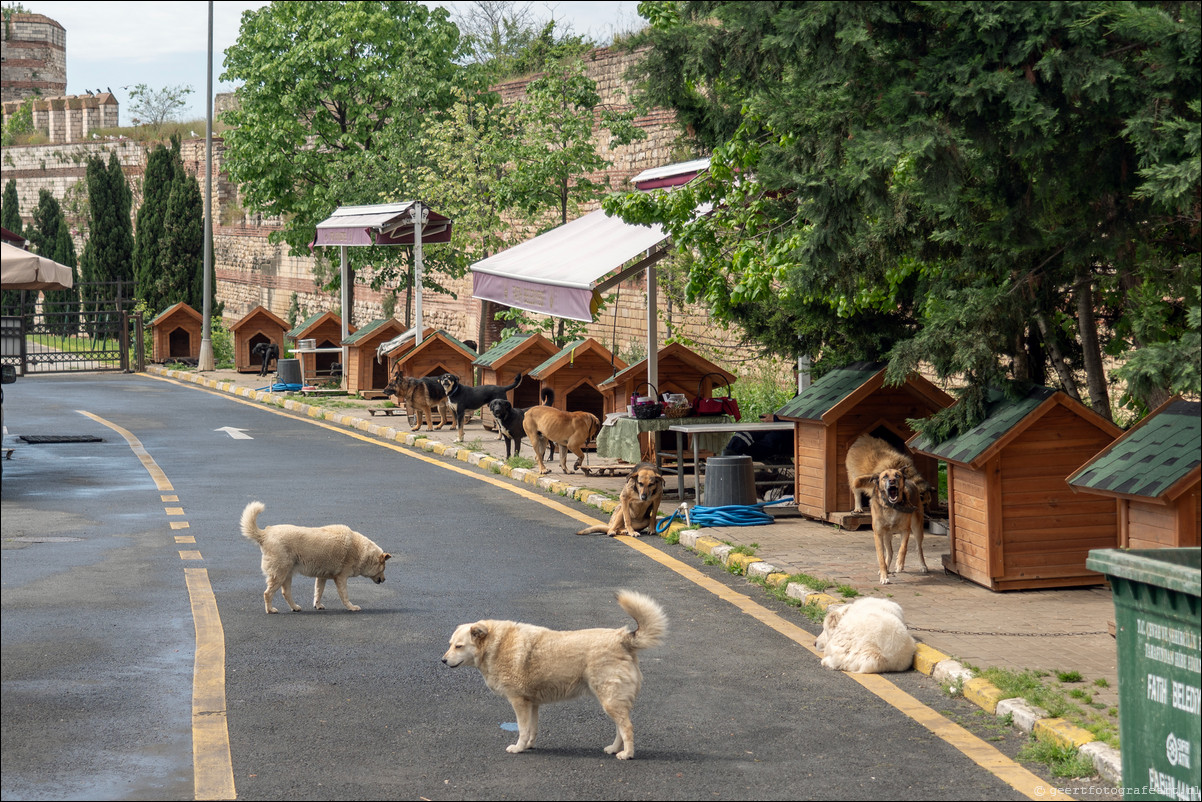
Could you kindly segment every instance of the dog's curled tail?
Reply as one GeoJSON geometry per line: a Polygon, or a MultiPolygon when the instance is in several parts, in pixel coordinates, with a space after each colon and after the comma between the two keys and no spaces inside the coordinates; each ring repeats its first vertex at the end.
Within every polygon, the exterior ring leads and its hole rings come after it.
{"type": "Polygon", "coordinates": [[[259,501],[253,501],[247,505],[242,514],[241,519],[241,530],[243,535],[249,539],[261,544],[264,532],[258,527],[257,520],[260,513],[265,509],[265,505],[259,501]]]}
{"type": "Polygon", "coordinates": [[[668,632],[667,617],[661,606],[647,595],[635,591],[623,590],[617,593],[617,602],[636,622],[636,629],[627,636],[630,647],[636,650],[654,647],[660,644],[668,632]]]}

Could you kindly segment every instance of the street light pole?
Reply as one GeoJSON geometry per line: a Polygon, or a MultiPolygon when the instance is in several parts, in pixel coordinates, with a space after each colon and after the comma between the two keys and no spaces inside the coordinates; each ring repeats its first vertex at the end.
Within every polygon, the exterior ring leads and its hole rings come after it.
{"type": "Polygon", "coordinates": [[[208,1],[208,38],[206,100],[206,131],[205,216],[203,258],[203,324],[201,345],[198,363],[198,371],[213,371],[215,366],[211,335],[212,295],[212,147],[213,118],[212,82],[213,25],[213,1],[208,1]]]}

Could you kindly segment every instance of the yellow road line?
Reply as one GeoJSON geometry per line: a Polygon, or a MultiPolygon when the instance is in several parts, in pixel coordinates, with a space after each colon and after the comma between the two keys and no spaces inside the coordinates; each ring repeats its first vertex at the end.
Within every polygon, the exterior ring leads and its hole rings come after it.
{"type": "Polygon", "coordinates": [[[194,793],[196,799],[236,799],[226,711],[224,634],[214,594],[205,569],[184,569],[195,627],[197,644],[194,665],[192,727],[193,731],[194,793]]]}
{"type": "Polygon", "coordinates": [[[134,435],[120,426],[84,410],[75,410],[79,413],[117,432],[124,438],[151,476],[160,492],[173,492],[174,489],[165,474],[134,435]]]}
{"type": "MultiPolygon", "coordinates": [[[[844,673],[892,706],[913,719],[987,771],[1030,799],[1056,798],[1070,800],[1071,796],[1048,787],[1047,782],[1011,759],[999,750],[902,690],[881,675],[861,675],[844,673]]],[[[815,656],[822,655],[812,645],[815,636],[747,597],[637,538],[619,535],[616,539],[722,599],[801,646],[815,656]]],[[[262,410],[324,428],[493,485],[539,503],[578,521],[591,525],[604,522],[545,496],[545,494],[514,486],[508,482],[414,452],[409,448],[384,442],[374,437],[282,410],[274,409],[255,402],[234,397],[229,399],[262,410]]]]}
{"type": "MultiPolygon", "coordinates": [[[[205,569],[184,569],[194,622],[196,646],[194,660],[192,730],[194,773],[194,795],[196,799],[236,799],[226,716],[224,635],[215,598],[205,569]]],[[[171,483],[137,437],[123,427],[83,410],[76,411],[121,434],[147,470],[161,493],[174,492],[171,483]]],[[[200,551],[179,551],[183,560],[202,559],[200,551]]],[[[169,515],[183,515],[183,509],[169,507],[164,510],[169,515]]],[[[162,501],[178,501],[176,496],[163,496],[162,501]]]]}

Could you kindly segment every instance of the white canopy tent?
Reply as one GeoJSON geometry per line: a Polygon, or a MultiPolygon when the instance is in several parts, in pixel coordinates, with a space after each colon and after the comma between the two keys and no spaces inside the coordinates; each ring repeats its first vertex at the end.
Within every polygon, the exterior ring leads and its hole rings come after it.
{"type": "MultiPolygon", "coordinates": [[[[647,382],[658,387],[657,286],[655,264],[669,252],[664,243],[668,236],[658,225],[634,225],[597,210],[472,265],[473,297],[539,313],[591,323],[602,293],[640,271],[645,271],[647,292],[647,382]],[[609,275],[642,254],[643,258],[613,275],[609,275]]],[[[708,168],[708,158],[647,170],[631,179],[634,186],[643,190],[674,187],[687,182],[708,168]]]]}
{"type": "MultiPolygon", "coordinates": [[[[453,224],[450,219],[433,211],[421,201],[406,201],[397,203],[340,207],[328,218],[317,225],[314,245],[340,247],[342,323],[342,341],[348,340],[352,303],[350,291],[354,278],[350,271],[347,248],[381,245],[413,245],[415,268],[415,328],[419,345],[422,337],[422,276],[423,256],[422,247],[424,243],[448,243],[451,238],[453,224]]],[[[347,348],[344,344],[342,364],[347,365],[347,348]]]]}
{"type": "Polygon", "coordinates": [[[2,271],[0,278],[0,287],[5,290],[51,290],[68,289],[73,286],[73,277],[71,268],[5,242],[0,244],[0,267],[2,271]]]}

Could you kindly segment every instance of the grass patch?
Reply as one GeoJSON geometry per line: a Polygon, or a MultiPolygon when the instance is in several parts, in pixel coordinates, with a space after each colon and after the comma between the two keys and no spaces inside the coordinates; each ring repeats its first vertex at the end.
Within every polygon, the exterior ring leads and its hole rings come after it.
{"type": "Polygon", "coordinates": [[[511,468],[520,469],[532,469],[536,466],[534,460],[517,455],[512,455],[505,460],[505,464],[511,468]]]}
{"type": "Polygon", "coordinates": [[[1079,671],[1072,670],[1074,671],[1061,671],[1056,674],[1058,680],[1063,683],[1076,683],[1084,681],[1079,671]]]}
{"type": "Polygon", "coordinates": [[[1088,757],[1081,755],[1075,747],[1068,747],[1053,743],[1032,739],[1029,743],[1023,746],[1017,756],[1020,761],[1036,762],[1048,766],[1053,777],[1089,777],[1096,773],[1092,762],[1088,757]]]}
{"type": "Polygon", "coordinates": [[[837,590],[842,597],[850,599],[857,597],[860,595],[859,591],[853,587],[845,584],[837,584],[837,590]]]}
{"type": "Polygon", "coordinates": [[[734,554],[744,554],[750,556],[755,556],[758,546],[759,545],[754,543],[749,545],[743,545],[733,546],[729,553],[734,554]]]}
{"type": "Polygon", "coordinates": [[[1017,671],[996,667],[991,667],[976,673],[989,681],[1002,692],[1002,698],[1021,698],[1033,705],[1042,709],[1051,717],[1062,718],[1092,733],[1097,740],[1117,747],[1119,740],[1117,708],[1111,707],[1104,712],[1094,705],[1092,696],[1082,689],[1067,689],[1062,686],[1060,678],[1064,676],[1077,678],[1069,681],[1074,683],[1084,681],[1078,671],[1056,672],[1056,680],[1052,680],[1047,672],[1027,670],[1017,671]]]}
{"type": "Polygon", "coordinates": [[[833,581],[823,579],[804,573],[789,575],[786,584],[790,582],[800,584],[812,590],[820,592],[825,590],[835,584],[833,581]]]}

